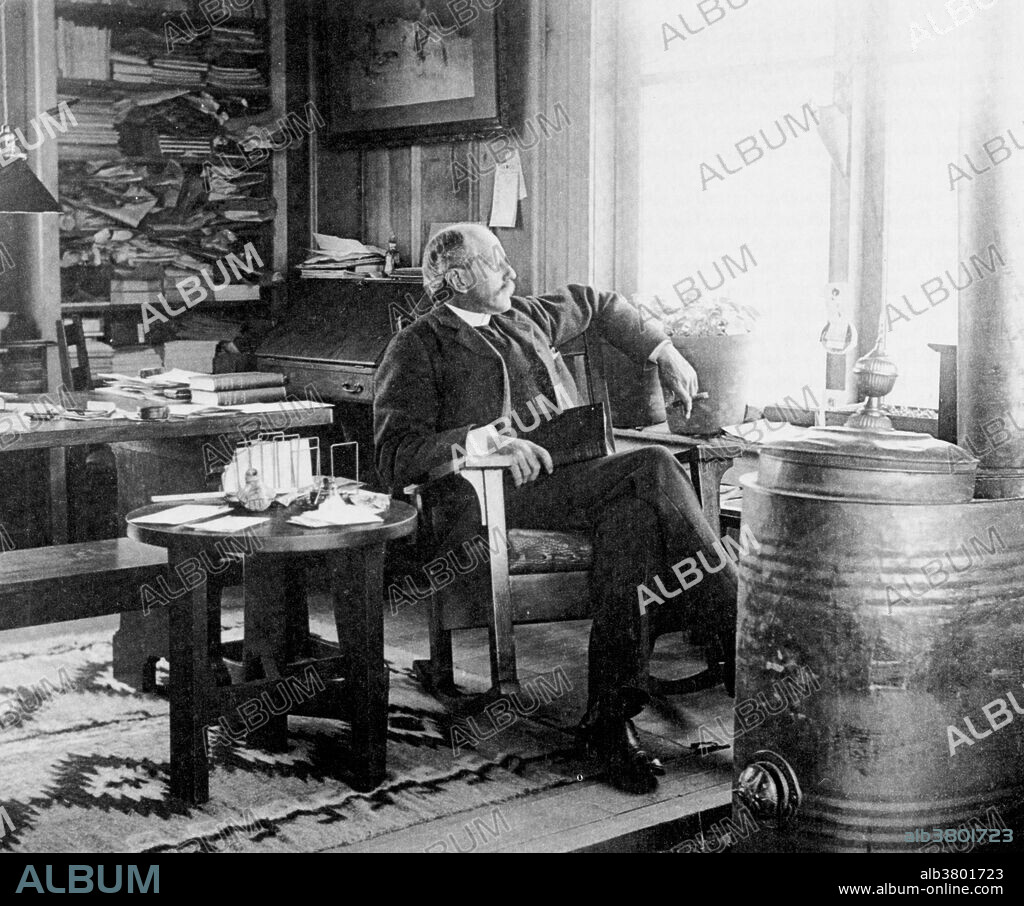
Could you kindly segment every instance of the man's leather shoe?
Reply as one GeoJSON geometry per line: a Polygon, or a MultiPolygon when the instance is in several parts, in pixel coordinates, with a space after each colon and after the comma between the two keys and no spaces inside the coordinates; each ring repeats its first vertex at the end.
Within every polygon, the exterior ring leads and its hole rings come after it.
{"type": "Polygon", "coordinates": [[[598,737],[598,753],[605,770],[606,779],[615,787],[629,793],[638,794],[651,792],[657,788],[658,781],[648,757],[631,738],[628,721],[621,718],[617,720],[610,719],[602,722],[598,737]]]}
{"type": "Polygon", "coordinates": [[[664,767],[659,758],[649,755],[642,747],[640,740],[639,734],[632,719],[626,721],[627,734],[630,746],[634,748],[638,754],[645,758],[650,766],[653,773],[658,776],[663,776],[666,772],[664,767]]]}
{"type": "Polygon", "coordinates": [[[664,773],[664,769],[657,759],[653,759],[640,747],[637,733],[632,721],[622,716],[622,709],[614,701],[604,703],[595,714],[588,714],[578,731],[578,739],[589,751],[601,760],[607,781],[617,788],[630,793],[648,793],[657,788],[657,773],[664,773]]]}

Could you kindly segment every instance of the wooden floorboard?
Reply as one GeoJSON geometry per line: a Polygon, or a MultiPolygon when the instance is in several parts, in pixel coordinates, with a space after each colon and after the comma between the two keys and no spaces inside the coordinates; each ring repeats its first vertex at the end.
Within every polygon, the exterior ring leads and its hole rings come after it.
{"type": "MultiPolygon", "coordinates": [[[[656,792],[648,796],[633,796],[617,791],[598,781],[584,781],[540,794],[471,810],[332,851],[342,852],[572,852],[601,847],[610,841],[625,840],[622,849],[633,849],[637,844],[628,839],[643,840],[642,832],[674,823],[685,828],[685,819],[694,819],[706,812],[727,806],[731,799],[731,775],[718,769],[687,773],[677,768],[662,779],[656,792]]],[[[699,824],[691,830],[678,832],[679,839],[697,833],[699,824]]]]}

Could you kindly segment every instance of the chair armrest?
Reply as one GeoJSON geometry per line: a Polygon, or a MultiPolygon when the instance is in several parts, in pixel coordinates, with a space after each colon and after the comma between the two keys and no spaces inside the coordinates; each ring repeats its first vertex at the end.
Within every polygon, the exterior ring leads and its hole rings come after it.
{"type": "MultiPolygon", "coordinates": [[[[432,471],[425,482],[406,486],[403,491],[421,516],[426,515],[423,494],[429,487],[442,479],[454,474],[462,474],[474,486],[481,503],[482,513],[494,512],[499,503],[503,514],[500,520],[503,528],[504,524],[503,507],[503,495],[499,484],[492,493],[497,494],[496,498],[488,500],[484,489],[483,476],[489,472],[500,471],[511,467],[515,461],[513,456],[500,454],[491,454],[483,456],[468,456],[460,464],[450,463],[432,471]]],[[[486,515],[483,524],[487,524],[486,515]]]]}
{"type": "Polygon", "coordinates": [[[509,468],[515,463],[515,457],[508,455],[495,453],[484,456],[470,456],[465,459],[462,470],[504,469],[509,468]]]}
{"type": "Polygon", "coordinates": [[[449,476],[466,470],[482,470],[511,468],[514,462],[514,456],[500,454],[489,454],[485,456],[470,456],[463,459],[462,465],[446,464],[431,471],[426,481],[406,486],[402,491],[406,496],[415,499],[427,488],[438,481],[449,476]]]}

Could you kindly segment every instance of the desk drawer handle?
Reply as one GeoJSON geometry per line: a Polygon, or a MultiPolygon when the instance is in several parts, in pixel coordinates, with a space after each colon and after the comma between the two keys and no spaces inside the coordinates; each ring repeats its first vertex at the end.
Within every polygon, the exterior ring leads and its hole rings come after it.
{"type": "Polygon", "coordinates": [[[343,391],[357,395],[363,393],[364,389],[364,384],[358,384],[354,385],[348,382],[346,382],[341,385],[343,391]]]}

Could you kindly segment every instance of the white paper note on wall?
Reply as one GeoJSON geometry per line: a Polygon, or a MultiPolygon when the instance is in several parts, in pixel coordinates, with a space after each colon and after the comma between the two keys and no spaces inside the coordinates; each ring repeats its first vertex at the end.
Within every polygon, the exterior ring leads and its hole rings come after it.
{"type": "Polygon", "coordinates": [[[499,164],[495,172],[491,214],[489,222],[490,227],[515,227],[517,218],[521,187],[525,187],[518,151],[513,151],[511,157],[503,163],[499,164]]]}

